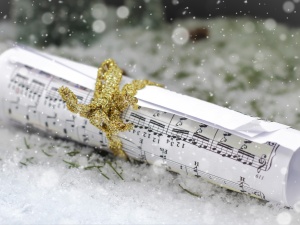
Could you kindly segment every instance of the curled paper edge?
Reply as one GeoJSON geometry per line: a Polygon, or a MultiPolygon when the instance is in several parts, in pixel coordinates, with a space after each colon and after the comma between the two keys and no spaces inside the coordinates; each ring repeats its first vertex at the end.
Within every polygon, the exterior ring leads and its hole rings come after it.
{"type": "MultiPolygon", "coordinates": [[[[259,118],[243,114],[239,112],[210,103],[205,101],[157,87],[152,86],[148,86],[138,92],[136,96],[139,101],[138,104],[141,106],[176,114],[223,130],[258,143],[265,143],[269,141],[275,142],[285,147],[294,151],[300,147],[300,139],[297,138],[300,132],[280,123],[264,121],[259,118]]],[[[71,81],[75,83],[79,83],[86,88],[93,89],[95,83],[97,68],[80,64],[63,58],[42,53],[30,48],[18,46],[7,51],[1,55],[1,59],[7,59],[12,62],[18,62],[71,81]],[[84,83],[77,78],[84,76],[84,83]]],[[[133,80],[123,76],[121,86],[133,80]]]]}

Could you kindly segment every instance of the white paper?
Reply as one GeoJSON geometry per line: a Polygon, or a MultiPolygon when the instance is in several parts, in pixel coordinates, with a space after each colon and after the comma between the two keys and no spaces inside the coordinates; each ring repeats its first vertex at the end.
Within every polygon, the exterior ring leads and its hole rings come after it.
{"type": "MultiPolygon", "coordinates": [[[[298,149],[300,145],[300,132],[278,123],[265,121],[239,113],[229,109],[153,86],[149,86],[138,92],[137,96],[141,109],[137,110],[128,109],[123,115],[123,120],[134,124],[134,129],[120,134],[125,152],[132,158],[154,164],[160,164],[169,170],[205,178],[212,182],[233,190],[245,193],[262,199],[278,201],[290,205],[300,200],[300,172],[298,168],[298,149]],[[288,174],[281,171],[294,171],[288,174]]],[[[77,96],[80,103],[89,103],[92,97],[97,70],[98,69],[28,49],[17,48],[5,52],[0,58],[0,65],[2,78],[0,96],[3,111],[2,116],[21,123],[33,126],[58,136],[65,137],[93,146],[108,149],[108,144],[104,134],[92,125],[85,119],[69,112],[57,91],[60,86],[68,86],[77,96]]],[[[123,78],[123,83],[131,82],[129,78],[123,78]]]]}

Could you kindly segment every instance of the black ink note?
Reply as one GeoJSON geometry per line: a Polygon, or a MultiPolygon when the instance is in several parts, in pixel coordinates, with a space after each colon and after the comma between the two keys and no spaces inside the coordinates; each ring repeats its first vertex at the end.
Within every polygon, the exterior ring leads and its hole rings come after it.
{"type": "Polygon", "coordinates": [[[240,149],[239,151],[238,149],[238,153],[234,156],[233,157],[238,161],[244,163],[242,164],[252,165],[254,160],[255,155],[252,154],[246,151],[240,149]]]}
{"type": "Polygon", "coordinates": [[[223,156],[224,158],[225,156],[230,158],[232,156],[233,152],[233,147],[228,145],[221,142],[220,141],[217,145],[217,153],[223,156]]]}
{"type": "Polygon", "coordinates": [[[210,139],[198,133],[194,133],[192,139],[192,144],[195,145],[199,144],[198,147],[202,147],[206,149],[208,145],[208,143],[210,139]]]}
{"type": "Polygon", "coordinates": [[[176,126],[182,126],[183,123],[182,122],[183,120],[187,120],[187,118],[183,118],[185,117],[181,118],[180,118],[178,122],[177,121],[176,126]]]}
{"type": "Polygon", "coordinates": [[[153,132],[155,136],[156,135],[161,136],[164,130],[165,126],[165,125],[153,120],[150,120],[149,124],[148,129],[149,132],[153,132]]]}
{"type": "MultiPolygon", "coordinates": [[[[188,137],[189,131],[187,130],[173,128],[172,130],[172,134],[171,136],[172,138],[176,138],[176,140],[182,140],[186,141],[187,139],[187,135],[188,137]]],[[[169,135],[168,136],[169,138],[169,135]]]]}
{"type": "Polygon", "coordinates": [[[140,127],[138,128],[143,128],[143,127],[145,123],[145,117],[143,117],[135,113],[131,113],[130,115],[133,119],[134,126],[135,128],[140,127]]]}
{"type": "Polygon", "coordinates": [[[195,168],[194,166],[193,170],[196,174],[194,175],[197,177],[201,177],[198,172],[198,170],[199,162],[195,161],[194,164],[195,168]]]}
{"type": "Polygon", "coordinates": [[[209,125],[201,124],[200,123],[198,130],[197,129],[196,133],[202,133],[204,128],[207,128],[208,126],[209,125]]]}
{"type": "MultiPolygon", "coordinates": [[[[57,124],[56,123],[57,117],[57,113],[55,113],[54,116],[49,116],[45,117],[47,118],[47,120],[53,120],[53,125],[57,124]]],[[[45,124],[48,128],[48,121],[47,121],[46,122],[45,124]]]]}
{"type": "Polygon", "coordinates": [[[32,81],[29,87],[30,93],[31,93],[35,96],[36,94],[39,98],[40,97],[44,89],[45,85],[45,84],[36,80],[32,80],[32,81]]]}

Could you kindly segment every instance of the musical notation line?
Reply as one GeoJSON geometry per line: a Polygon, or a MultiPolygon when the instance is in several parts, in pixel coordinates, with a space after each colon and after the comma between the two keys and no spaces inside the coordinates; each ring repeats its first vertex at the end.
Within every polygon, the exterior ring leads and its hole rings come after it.
{"type": "MultiPolygon", "coordinates": [[[[163,160],[162,163],[163,163],[167,164],[165,165],[167,169],[171,169],[172,168],[174,172],[174,167],[178,168],[177,171],[182,169],[184,168],[187,175],[193,175],[197,177],[201,177],[213,182],[218,183],[222,186],[227,187],[225,188],[233,189],[240,192],[247,193],[250,195],[252,195],[262,199],[265,199],[265,195],[260,191],[256,189],[249,187],[251,186],[244,185],[240,182],[236,182],[226,179],[223,178],[201,170],[197,166],[195,167],[191,166],[178,163],[178,162],[167,158],[162,156],[161,154],[156,154],[152,152],[146,150],[142,150],[146,156],[148,155],[152,157],[159,158],[163,160]]],[[[141,157],[142,156],[135,153],[139,152],[139,147],[137,146],[133,143],[129,144],[128,142],[124,142],[124,147],[129,154],[130,155],[137,157],[141,157]]]]}
{"type": "Polygon", "coordinates": [[[153,135],[157,135],[159,136],[163,135],[164,129],[165,129],[165,125],[162,123],[158,122],[154,120],[150,120],[150,121],[148,125],[148,130],[149,132],[153,132],[155,134],[153,135]]]}
{"type": "MultiPolygon", "coordinates": [[[[220,141],[215,140],[217,135],[220,130],[216,129],[214,134],[212,138],[207,137],[202,134],[198,133],[199,129],[195,132],[178,128],[178,122],[174,125],[171,124],[171,120],[174,118],[174,114],[168,124],[163,121],[156,118],[154,121],[151,116],[143,115],[142,116],[137,113],[131,112],[129,117],[125,113],[123,116],[127,122],[130,122],[134,124],[135,128],[145,129],[156,134],[160,136],[165,135],[169,138],[195,145],[208,151],[215,153],[219,155],[252,167],[257,168],[261,168],[257,171],[259,172],[262,170],[267,171],[267,164],[269,164],[270,159],[266,160],[262,162],[261,156],[255,155],[249,152],[231,146],[226,144],[228,139],[233,135],[225,131],[220,141]],[[140,124],[141,119],[144,123],[140,124]]],[[[201,132],[209,126],[205,125],[200,126],[201,132]]],[[[251,142],[245,139],[244,143],[251,144],[251,142]]],[[[274,147],[271,152],[276,150],[274,147]]]]}

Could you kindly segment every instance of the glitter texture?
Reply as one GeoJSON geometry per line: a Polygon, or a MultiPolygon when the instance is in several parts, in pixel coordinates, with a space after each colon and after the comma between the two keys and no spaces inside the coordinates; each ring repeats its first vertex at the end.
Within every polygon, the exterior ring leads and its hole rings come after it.
{"type": "Polygon", "coordinates": [[[110,148],[115,155],[124,158],[128,158],[122,148],[122,143],[119,137],[117,136],[119,132],[123,132],[132,129],[132,124],[123,122],[121,118],[122,113],[129,107],[131,106],[135,109],[139,109],[137,104],[138,100],[134,97],[138,90],[142,89],[147,85],[162,86],[147,80],[135,80],[131,83],[127,84],[120,91],[120,83],[122,79],[122,71],[112,59],[109,59],[104,61],[98,71],[94,95],[90,103],[86,105],[78,103],[78,100],[75,94],[67,87],[62,87],[58,90],[62,98],[66,103],[67,108],[73,113],[77,113],[81,116],[89,119],[90,123],[105,133],[108,140],[110,148]]]}

